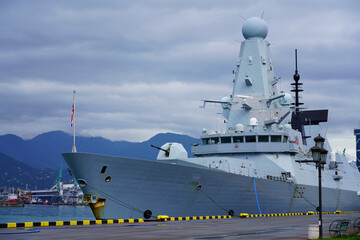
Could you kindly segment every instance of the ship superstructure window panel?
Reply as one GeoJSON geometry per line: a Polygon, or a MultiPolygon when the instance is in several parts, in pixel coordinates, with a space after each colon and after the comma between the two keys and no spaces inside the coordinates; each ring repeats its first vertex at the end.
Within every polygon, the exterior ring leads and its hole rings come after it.
{"type": "Polygon", "coordinates": [[[269,136],[267,135],[262,135],[258,136],[258,142],[269,142],[269,136]]]}
{"type": "Polygon", "coordinates": [[[233,142],[236,143],[243,143],[244,141],[244,137],[242,136],[234,136],[233,138],[233,142]]]}
{"type": "Polygon", "coordinates": [[[231,143],[231,137],[221,137],[221,143],[231,143]]]}
{"type": "MultiPolygon", "coordinates": [[[[216,144],[217,144],[221,141],[219,141],[219,137],[213,137],[211,138],[202,138],[202,141],[203,145],[216,144]]],[[[230,140],[231,142],[231,139],[230,140]]]]}
{"type": "Polygon", "coordinates": [[[256,142],[256,136],[245,136],[245,142],[247,143],[256,142]]]}
{"type": "Polygon", "coordinates": [[[271,135],[271,142],[281,142],[281,135],[271,135]]]}
{"type": "Polygon", "coordinates": [[[208,145],[210,140],[210,138],[203,138],[202,141],[203,145],[208,145]]]}

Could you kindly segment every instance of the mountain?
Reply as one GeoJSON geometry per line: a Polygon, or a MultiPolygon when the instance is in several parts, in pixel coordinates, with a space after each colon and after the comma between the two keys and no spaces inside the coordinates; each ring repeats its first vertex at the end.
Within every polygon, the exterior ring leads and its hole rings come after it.
{"type": "Polygon", "coordinates": [[[0,153],[0,164],[1,168],[0,175],[0,186],[4,186],[25,189],[27,184],[28,189],[47,189],[53,186],[58,176],[58,172],[54,170],[50,169],[37,169],[29,166],[17,160],[2,153],[0,153]]]}
{"type": "MultiPolygon", "coordinates": [[[[23,140],[22,138],[9,134],[0,136],[0,152],[1,152],[13,158],[34,168],[49,168],[57,171],[62,163],[65,170],[67,166],[60,153],[70,152],[72,148],[73,136],[61,131],[53,131],[41,134],[29,140],[23,140]]],[[[142,142],[112,141],[99,137],[76,137],[76,146],[78,152],[84,152],[123,156],[137,158],[148,159],[156,159],[158,153],[157,149],[151,147],[151,143],[156,146],[161,146],[167,142],[181,142],[191,157],[191,145],[200,142],[200,140],[184,135],[169,133],[160,133],[146,141],[142,142]]]]}

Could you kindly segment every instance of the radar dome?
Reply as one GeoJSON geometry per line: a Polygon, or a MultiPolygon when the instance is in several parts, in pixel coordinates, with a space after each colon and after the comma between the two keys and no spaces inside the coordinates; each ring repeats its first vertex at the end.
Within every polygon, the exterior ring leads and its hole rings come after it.
{"type": "Polygon", "coordinates": [[[244,130],[244,125],[240,123],[238,123],[237,125],[236,123],[235,130],[237,132],[244,132],[245,128],[244,130]]]}
{"type": "Polygon", "coordinates": [[[249,122],[249,126],[253,126],[253,127],[258,125],[258,120],[257,119],[253,117],[254,118],[250,118],[249,122]]]}
{"type": "Polygon", "coordinates": [[[267,35],[268,31],[267,23],[261,18],[257,17],[250,17],[252,18],[248,18],[244,23],[242,27],[242,32],[245,39],[255,38],[256,37],[265,39],[267,35]]]}

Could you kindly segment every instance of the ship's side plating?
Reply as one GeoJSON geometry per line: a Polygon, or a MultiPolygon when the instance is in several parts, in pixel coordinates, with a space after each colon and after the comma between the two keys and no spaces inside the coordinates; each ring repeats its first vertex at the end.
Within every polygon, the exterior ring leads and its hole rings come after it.
{"type": "MultiPolygon", "coordinates": [[[[64,153],[63,156],[71,169],[88,200],[96,218],[101,219],[122,217],[126,218],[149,217],[163,214],[171,216],[229,214],[245,212],[254,214],[265,213],[281,213],[315,211],[318,201],[317,171],[314,163],[305,163],[300,161],[313,159],[310,149],[314,144],[313,138],[319,135],[324,136],[319,123],[327,122],[327,110],[304,110],[300,108],[299,95],[302,90],[299,75],[296,68],[293,85],[296,99],[292,107],[292,96],[277,89],[279,78],[275,77],[273,63],[270,52],[269,43],[265,40],[268,30],[265,21],[259,18],[250,18],[243,24],[243,34],[246,40],[242,42],[233,81],[234,85],[232,95],[224,97],[219,101],[205,99],[203,107],[210,103],[219,104],[222,108],[222,114],[226,122],[224,129],[212,132],[204,129],[201,136],[201,144],[192,146],[192,153],[196,158],[189,158],[184,148],[179,143],[168,143],[161,146],[157,159],[152,161],[94,154],[80,153],[64,153]]],[[[360,210],[360,202],[357,193],[360,189],[360,175],[354,162],[349,164],[344,155],[333,152],[329,143],[326,139],[323,147],[329,151],[324,167],[322,180],[323,202],[323,211],[345,210],[360,210]]],[[[355,129],[355,134],[359,137],[360,131],[355,129]]]]}
{"type": "MultiPolygon", "coordinates": [[[[242,174],[224,170],[226,158],[218,159],[218,167],[210,168],[203,167],[180,160],[154,161],[81,153],[69,153],[64,155],[71,169],[77,169],[74,173],[82,186],[83,191],[85,195],[97,196],[99,202],[105,198],[105,204],[94,209],[97,203],[91,204],[98,219],[115,218],[121,217],[136,218],[142,217],[145,210],[150,210],[154,216],[166,214],[172,216],[212,215],[216,214],[225,215],[232,209],[236,215],[243,212],[256,214],[315,211],[317,199],[317,186],[295,183],[290,176],[274,176],[270,179],[258,177],[255,168],[251,167],[257,159],[278,158],[274,156],[252,156],[255,161],[251,161],[244,170],[242,174]],[[103,171],[105,165],[107,170],[103,171]]],[[[324,197],[324,211],[334,211],[339,208],[343,210],[353,210],[358,204],[358,198],[353,191],[323,187],[324,197]]]]}

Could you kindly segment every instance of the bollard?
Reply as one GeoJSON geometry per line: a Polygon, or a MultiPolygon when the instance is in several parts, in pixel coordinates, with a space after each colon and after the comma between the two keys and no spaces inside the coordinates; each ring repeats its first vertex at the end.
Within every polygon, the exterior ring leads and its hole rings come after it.
{"type": "Polygon", "coordinates": [[[308,239],[318,239],[319,237],[319,225],[311,224],[313,225],[309,225],[308,228],[308,239]]]}

